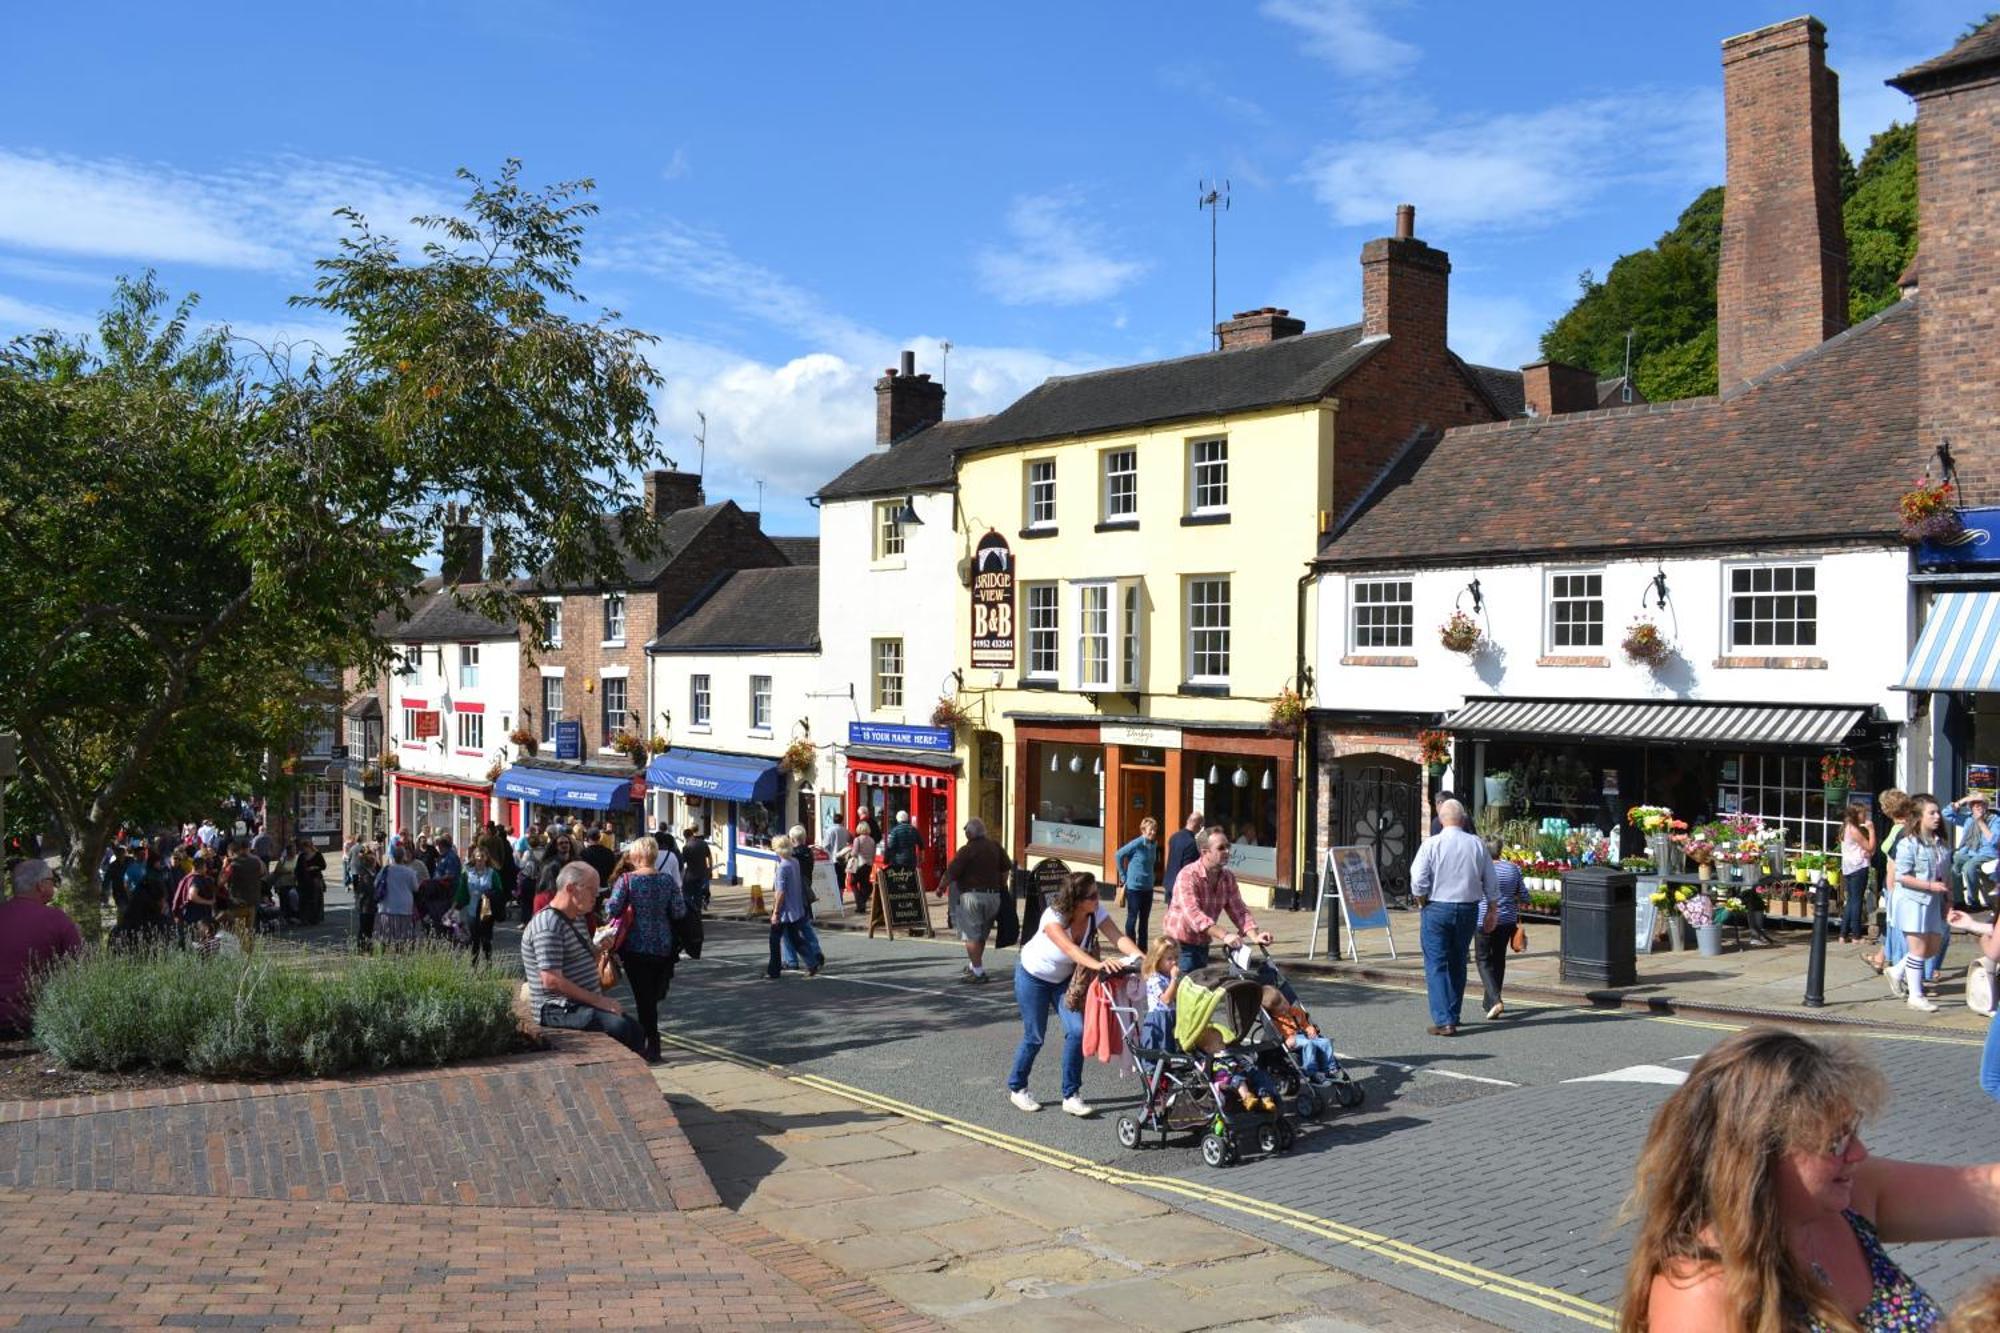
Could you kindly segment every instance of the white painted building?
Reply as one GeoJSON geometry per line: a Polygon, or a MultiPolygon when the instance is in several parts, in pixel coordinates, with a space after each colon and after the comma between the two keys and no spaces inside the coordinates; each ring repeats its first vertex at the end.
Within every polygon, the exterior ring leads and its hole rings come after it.
{"type": "Polygon", "coordinates": [[[481,824],[498,815],[491,798],[494,778],[514,754],[509,740],[519,700],[520,656],[516,625],[495,621],[458,605],[449,588],[432,594],[395,632],[400,647],[400,664],[387,678],[383,689],[388,751],[400,766],[385,773],[386,810],[392,830],[413,834],[422,829],[450,830],[461,848],[481,824]]]}

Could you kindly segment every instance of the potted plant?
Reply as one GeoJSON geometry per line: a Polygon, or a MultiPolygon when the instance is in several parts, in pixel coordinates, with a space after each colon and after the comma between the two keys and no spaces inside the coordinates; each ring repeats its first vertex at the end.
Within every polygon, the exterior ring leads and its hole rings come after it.
{"type": "Polygon", "coordinates": [[[969,727],[971,723],[970,713],[956,696],[941,696],[934,707],[931,717],[931,725],[957,732],[969,727]]]}
{"type": "Polygon", "coordinates": [[[1478,651],[1483,639],[1481,628],[1474,618],[1461,610],[1455,610],[1448,620],[1440,627],[1439,634],[1441,645],[1450,651],[1469,656],[1478,651]]]}
{"type": "Polygon", "coordinates": [[[1513,773],[1509,770],[1500,770],[1484,776],[1483,783],[1487,805],[1504,806],[1511,804],[1513,773]]]}
{"type": "Polygon", "coordinates": [[[1854,763],[1853,757],[1829,751],[1820,758],[1820,769],[1829,818],[1836,817],[1835,807],[1844,806],[1853,785],[1854,763]]]}
{"type": "Polygon", "coordinates": [[[515,728],[509,735],[508,740],[517,747],[522,754],[532,756],[538,753],[539,739],[534,732],[525,726],[515,728]]]}
{"type": "Polygon", "coordinates": [[[365,799],[376,799],[380,797],[382,789],[382,769],[371,765],[365,767],[360,771],[359,780],[365,799]]]}
{"type": "Polygon", "coordinates": [[[1284,687],[1272,702],[1269,715],[1271,725],[1274,730],[1287,734],[1295,732],[1306,716],[1306,702],[1300,692],[1284,687]]]}
{"type": "Polygon", "coordinates": [[[1421,729],[1417,737],[1422,760],[1428,774],[1433,780],[1441,778],[1449,762],[1450,737],[1447,732],[1435,729],[1421,729]]]}
{"type": "Polygon", "coordinates": [[[797,776],[805,776],[812,771],[816,758],[816,750],[810,739],[802,737],[791,741],[780,760],[780,768],[797,776]]]}
{"type": "Polygon", "coordinates": [[[1717,956],[1721,953],[1720,928],[1716,921],[1713,901],[1707,894],[1697,893],[1678,904],[1678,911],[1685,925],[1693,929],[1699,951],[1704,956],[1717,956]]]}
{"type": "Polygon", "coordinates": [[[626,755],[636,767],[643,767],[647,761],[647,743],[632,731],[620,729],[611,737],[608,748],[626,755]]]}
{"type": "Polygon", "coordinates": [[[1931,482],[1925,477],[1899,499],[1900,526],[1903,537],[1910,545],[1925,542],[1936,544],[1948,543],[1964,534],[1962,518],[1954,502],[1954,485],[1949,481],[1931,482]]]}
{"type": "Polygon", "coordinates": [[[399,770],[401,766],[400,755],[393,750],[384,754],[381,760],[381,768],[391,771],[399,770]]]}
{"type": "Polygon", "coordinates": [[[1621,648],[1628,662],[1657,669],[1672,656],[1673,650],[1656,623],[1645,617],[1635,619],[1628,628],[1621,643],[1621,648]]]}
{"type": "Polygon", "coordinates": [[[497,760],[490,764],[486,772],[486,781],[490,784],[496,784],[504,771],[504,765],[497,760]]]}

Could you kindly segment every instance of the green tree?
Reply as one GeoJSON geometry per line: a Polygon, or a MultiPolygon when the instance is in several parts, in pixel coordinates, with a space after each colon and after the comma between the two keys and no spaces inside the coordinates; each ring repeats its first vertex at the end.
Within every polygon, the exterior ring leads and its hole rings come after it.
{"type": "Polygon", "coordinates": [[[621,547],[644,552],[656,538],[617,482],[655,459],[646,336],[621,326],[614,311],[573,318],[589,181],[528,190],[512,162],[490,183],[461,172],[471,191],[464,214],[414,220],[430,237],[412,259],[355,213],[338,253],[321,261],[314,293],[294,299],[346,324],[346,350],[303,360],[190,329],[193,299],[172,305],[154,278],[120,283],[93,342],[45,332],[0,349],[0,580],[9,593],[0,620],[0,723],[21,733],[28,801],[51,814],[65,836],[64,900],[87,928],[97,925],[90,872],[120,821],[176,820],[207,811],[221,794],[263,787],[303,731],[307,706],[325,697],[312,669],[387,662],[391,650],[373,631],[379,613],[407,606],[413,567],[441,532],[449,507],[486,525],[495,554],[492,580],[461,595],[482,610],[539,623],[540,603],[518,591],[511,575],[546,566],[566,578],[613,569],[621,547]]]}

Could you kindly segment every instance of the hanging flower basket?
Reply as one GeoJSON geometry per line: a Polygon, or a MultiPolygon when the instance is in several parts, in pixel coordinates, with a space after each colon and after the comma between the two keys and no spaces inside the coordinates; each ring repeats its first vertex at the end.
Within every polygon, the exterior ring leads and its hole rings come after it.
{"type": "Polygon", "coordinates": [[[385,770],[399,770],[401,766],[401,761],[398,753],[391,751],[383,755],[380,766],[385,770]]]}
{"type": "Polygon", "coordinates": [[[1306,702],[1299,692],[1286,688],[1281,690],[1270,707],[1270,724],[1276,730],[1288,733],[1292,732],[1304,721],[1306,713],[1306,702]]]}
{"type": "Polygon", "coordinates": [[[379,790],[382,780],[382,770],[374,766],[368,766],[361,770],[359,776],[360,785],[365,789],[374,788],[379,790]]]}
{"type": "Polygon", "coordinates": [[[657,755],[666,753],[670,747],[666,737],[654,733],[647,742],[647,749],[650,754],[657,755]]]}
{"type": "Polygon", "coordinates": [[[1629,626],[1621,643],[1621,647],[1628,662],[1656,669],[1672,656],[1673,650],[1656,623],[1650,620],[1642,618],[1636,620],[1629,626]]]}
{"type": "Polygon", "coordinates": [[[643,766],[646,762],[648,753],[646,742],[636,734],[627,730],[620,730],[611,737],[608,748],[624,754],[637,766],[643,766]]]}
{"type": "Polygon", "coordinates": [[[1925,478],[1900,498],[1899,507],[1901,533],[1905,541],[1914,544],[1925,542],[1940,544],[1952,542],[1964,533],[1963,522],[1955,503],[1954,486],[1950,481],[1931,482],[1925,478]]]}
{"type": "Polygon", "coordinates": [[[950,730],[955,733],[969,727],[971,723],[970,713],[955,696],[948,695],[939,697],[931,716],[931,726],[950,730]]]}
{"type": "Polygon", "coordinates": [[[1454,611],[1450,618],[1440,627],[1439,635],[1442,646],[1453,652],[1469,656],[1477,651],[1483,641],[1483,634],[1477,621],[1471,616],[1462,611],[1454,611]]]}
{"type": "Polygon", "coordinates": [[[1420,730],[1417,738],[1422,760],[1430,777],[1441,777],[1448,764],[1450,755],[1450,733],[1435,729],[1420,730]]]}
{"type": "Polygon", "coordinates": [[[500,762],[496,761],[491,764],[486,772],[486,780],[489,784],[497,783],[504,770],[504,766],[500,762]]]}
{"type": "Polygon", "coordinates": [[[532,756],[538,753],[539,739],[531,730],[524,726],[515,728],[509,735],[509,741],[517,747],[523,754],[532,756]]]}
{"type": "Polygon", "coordinates": [[[780,767],[791,774],[802,776],[811,772],[816,762],[816,750],[810,739],[800,738],[790,742],[780,761],[780,767]]]}
{"type": "Polygon", "coordinates": [[[1837,753],[1828,753],[1821,756],[1820,763],[1824,800],[1830,809],[1844,806],[1853,786],[1854,772],[1854,759],[1850,756],[1837,753]]]}

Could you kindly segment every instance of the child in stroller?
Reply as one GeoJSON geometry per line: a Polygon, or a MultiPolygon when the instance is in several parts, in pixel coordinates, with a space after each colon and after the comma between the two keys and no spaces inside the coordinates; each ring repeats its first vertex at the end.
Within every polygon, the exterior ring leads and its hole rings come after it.
{"type": "Polygon", "coordinates": [[[1351,1110],[1364,1100],[1364,1091],[1337,1059],[1331,1041],[1313,1023],[1287,979],[1261,946],[1254,956],[1247,943],[1231,953],[1228,964],[1231,975],[1259,984],[1260,1004],[1258,1040],[1247,1045],[1261,1068],[1277,1081],[1282,1097],[1298,1099],[1296,1113],[1301,1119],[1312,1119],[1334,1106],[1351,1110]]]}

